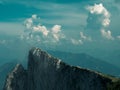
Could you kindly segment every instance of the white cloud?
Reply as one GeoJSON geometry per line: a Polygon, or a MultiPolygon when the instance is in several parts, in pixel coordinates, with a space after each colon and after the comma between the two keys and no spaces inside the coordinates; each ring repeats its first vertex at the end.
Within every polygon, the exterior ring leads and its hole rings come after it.
{"type": "Polygon", "coordinates": [[[52,29],[53,34],[54,33],[57,33],[61,31],[61,25],[54,25],[52,29]]]}
{"type": "Polygon", "coordinates": [[[72,38],[71,40],[72,44],[76,45],[80,45],[84,43],[83,42],[82,40],[77,40],[72,38]]]}
{"type": "Polygon", "coordinates": [[[92,38],[87,36],[82,32],[80,32],[80,36],[79,39],[71,38],[70,40],[73,45],[80,45],[85,44],[83,43],[87,41],[91,42],[92,40],[92,38]]]}
{"type": "Polygon", "coordinates": [[[83,32],[80,32],[80,38],[84,40],[91,41],[92,41],[92,38],[87,36],[85,36],[83,32]]]}
{"type": "Polygon", "coordinates": [[[34,32],[40,32],[45,36],[47,36],[49,32],[45,26],[37,25],[39,26],[34,26],[33,29],[34,32]]]}
{"type": "Polygon", "coordinates": [[[25,25],[27,29],[31,29],[32,25],[33,25],[33,21],[32,18],[29,18],[25,20],[25,25]]]}
{"type": "Polygon", "coordinates": [[[34,14],[31,16],[32,17],[25,20],[25,25],[27,30],[31,32],[30,33],[34,34],[32,33],[39,33],[37,34],[42,33],[44,35],[42,36],[47,36],[49,32],[45,26],[39,24],[41,23],[36,21],[40,19],[40,18],[36,16],[38,15],[34,14]],[[37,22],[37,23],[36,24],[36,22],[37,22]]]}
{"type": "Polygon", "coordinates": [[[44,42],[57,42],[61,39],[66,37],[65,36],[62,32],[61,29],[61,25],[55,25],[50,29],[48,29],[45,25],[41,25],[40,22],[40,18],[36,16],[38,15],[35,14],[31,16],[31,18],[26,19],[25,22],[25,26],[27,30],[27,32],[25,32],[25,35],[21,36],[21,39],[25,38],[28,39],[33,39],[33,37],[35,41],[36,40],[44,42]],[[38,36],[39,34],[39,38],[36,38],[36,36],[38,36]]]}
{"type": "Polygon", "coordinates": [[[25,39],[24,38],[29,41],[30,40],[34,42],[37,41],[35,42],[46,43],[58,43],[58,42],[62,43],[60,42],[64,43],[65,41],[70,42],[75,45],[80,45],[84,43],[84,41],[92,41],[91,37],[87,36],[82,32],[81,31],[79,35],[79,39],[74,39],[76,38],[70,37],[68,38],[62,31],[62,26],[57,24],[53,25],[53,27],[48,29],[47,26],[41,24],[40,19],[36,14],[35,14],[31,16],[31,18],[26,19],[25,22],[26,29],[27,29],[24,35],[21,35],[21,40],[25,39]]]}
{"type": "MultiPolygon", "coordinates": [[[[101,30],[100,31],[102,36],[107,39],[110,40],[114,40],[114,37],[112,36],[112,32],[109,30],[106,31],[105,28],[106,30],[106,26],[107,28],[110,24],[110,12],[104,7],[102,3],[98,4],[94,4],[94,6],[88,6],[87,8],[90,12],[92,16],[92,14],[96,15],[100,15],[102,16],[98,16],[97,19],[100,20],[100,24],[97,25],[99,25],[101,30]]],[[[98,22],[97,20],[96,24],[98,22]]],[[[84,38],[85,38],[85,37],[84,36],[84,38]]]]}
{"type": "Polygon", "coordinates": [[[106,31],[103,29],[101,31],[102,36],[107,39],[110,40],[114,40],[114,37],[112,35],[110,30],[106,31]]]}
{"type": "Polygon", "coordinates": [[[82,39],[86,39],[87,37],[82,33],[84,32],[80,32],[80,36],[82,39]]]}
{"type": "Polygon", "coordinates": [[[52,28],[52,34],[56,41],[59,41],[60,38],[64,38],[64,34],[61,33],[61,25],[54,25],[52,28]]]}
{"type": "Polygon", "coordinates": [[[35,14],[33,14],[32,17],[32,19],[37,19],[37,15],[35,14]]]}
{"type": "Polygon", "coordinates": [[[108,10],[104,7],[102,3],[98,4],[93,5],[95,6],[88,6],[87,8],[90,12],[92,14],[103,15],[104,19],[103,17],[102,24],[104,27],[109,26],[110,22],[110,14],[108,10]]]}
{"type": "Polygon", "coordinates": [[[110,19],[109,18],[105,18],[105,20],[104,18],[102,22],[103,26],[109,26],[110,22],[110,19]]]}
{"type": "Polygon", "coordinates": [[[33,26],[35,19],[36,21],[40,18],[36,16],[38,15],[34,14],[31,16],[31,18],[26,19],[25,22],[24,22],[27,29],[31,29],[33,26]]]}

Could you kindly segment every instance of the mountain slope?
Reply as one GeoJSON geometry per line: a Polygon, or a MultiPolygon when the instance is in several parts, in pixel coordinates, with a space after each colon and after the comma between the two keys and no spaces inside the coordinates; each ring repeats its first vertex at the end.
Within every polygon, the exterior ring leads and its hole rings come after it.
{"type": "Polygon", "coordinates": [[[63,60],[65,62],[70,64],[71,65],[80,66],[86,68],[87,68],[98,71],[102,72],[106,74],[114,75],[115,76],[119,76],[120,74],[120,68],[117,67],[109,63],[93,57],[89,55],[83,53],[79,54],[74,53],[70,53],[57,51],[47,51],[54,56],[59,58],[63,60]]]}
{"type": "Polygon", "coordinates": [[[6,86],[2,89],[5,90],[27,90],[27,83],[26,85],[27,81],[27,72],[26,71],[21,64],[17,64],[13,71],[10,73],[9,74],[7,77],[5,85],[6,86]]]}
{"type": "MultiPolygon", "coordinates": [[[[71,53],[56,51],[47,51],[54,56],[59,58],[63,60],[61,61],[63,61],[71,65],[85,67],[83,68],[87,68],[98,71],[108,74],[116,76],[120,75],[120,69],[117,67],[104,61],[102,61],[93,57],[90,56],[86,54],[81,54],[71,53]]],[[[16,63],[16,59],[14,62],[3,64],[5,65],[0,66],[0,90],[2,90],[4,81],[6,76],[7,76],[8,72],[10,72],[17,62],[16,63]]],[[[26,61],[22,62],[24,65],[25,68],[27,64],[26,65],[26,61]]]]}
{"type": "MultiPolygon", "coordinates": [[[[38,48],[32,48],[29,53],[28,61],[28,65],[27,72],[21,65],[17,65],[13,71],[8,75],[5,85],[4,90],[106,90],[112,88],[114,89],[112,90],[117,90],[116,88],[116,84],[120,84],[115,82],[117,82],[120,81],[119,79],[113,77],[107,76],[101,73],[78,67],[72,66],[69,65],[54,57],[45,52],[38,48]],[[115,88],[110,86],[115,85],[115,88]],[[26,76],[26,80],[25,78],[26,76]]],[[[119,85],[117,88],[120,89],[119,85]]]]}
{"type": "Polygon", "coordinates": [[[6,63],[0,66],[0,90],[4,89],[3,88],[4,83],[6,76],[8,73],[8,72],[12,71],[13,67],[14,68],[16,64],[15,62],[8,62],[10,63],[6,63]]]}

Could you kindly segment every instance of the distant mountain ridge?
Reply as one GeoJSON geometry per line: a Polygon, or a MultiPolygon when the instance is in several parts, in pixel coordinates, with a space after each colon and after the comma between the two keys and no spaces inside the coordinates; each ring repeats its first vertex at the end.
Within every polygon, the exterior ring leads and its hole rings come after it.
{"type": "Polygon", "coordinates": [[[0,90],[2,90],[4,85],[5,80],[8,73],[12,71],[15,66],[16,66],[17,62],[10,62],[6,63],[0,66],[0,90]]]}
{"type": "Polygon", "coordinates": [[[21,64],[17,64],[13,71],[9,74],[8,74],[5,85],[3,90],[119,90],[120,88],[120,84],[117,82],[120,82],[120,79],[109,76],[104,75],[104,74],[93,71],[86,69],[69,65],[54,57],[38,48],[32,48],[29,52],[28,63],[28,67],[26,71],[21,64]]]}
{"type": "Polygon", "coordinates": [[[99,71],[103,73],[108,74],[115,76],[120,76],[120,68],[116,66],[105,61],[101,60],[97,58],[95,58],[87,54],[83,53],[71,53],[67,52],[55,51],[48,51],[50,54],[61,59],[65,62],[70,64],[71,65],[80,66],[86,68],[88,68],[94,70],[99,71]]]}
{"type": "MultiPolygon", "coordinates": [[[[71,65],[85,67],[83,68],[88,68],[94,70],[102,72],[106,74],[109,74],[114,76],[118,76],[120,73],[120,69],[117,67],[104,61],[98,59],[88,55],[84,53],[78,54],[80,53],[71,53],[67,52],[53,51],[48,50],[48,51],[51,55],[59,58],[63,60],[61,61],[63,61],[71,65]]],[[[18,62],[12,61],[14,62],[7,63],[1,66],[0,67],[0,82],[1,80],[0,85],[0,90],[2,90],[4,81],[5,81],[5,78],[9,71],[10,72],[17,63],[18,62]]],[[[28,67],[26,66],[27,64],[25,60],[24,62],[21,63],[24,64],[24,67],[28,67]]]]}

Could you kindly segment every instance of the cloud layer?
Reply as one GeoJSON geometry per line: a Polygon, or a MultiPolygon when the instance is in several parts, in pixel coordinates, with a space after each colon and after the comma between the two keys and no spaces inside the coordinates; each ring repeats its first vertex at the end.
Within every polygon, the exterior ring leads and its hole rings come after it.
{"type": "Polygon", "coordinates": [[[101,31],[102,36],[107,39],[112,40],[114,40],[114,38],[111,34],[111,31],[110,30],[106,31],[103,29],[101,31]]]}
{"type": "Polygon", "coordinates": [[[61,25],[56,25],[58,24],[54,25],[53,26],[51,29],[48,29],[45,25],[41,25],[40,20],[39,16],[38,18],[36,14],[35,14],[31,16],[32,17],[25,20],[24,24],[26,28],[25,33],[24,31],[24,35],[21,35],[21,38],[24,38],[32,40],[33,39],[36,41],[41,41],[41,43],[46,42],[50,42],[48,43],[53,42],[58,42],[60,39],[65,38],[64,34],[63,34],[61,29],[61,25]]]}
{"type": "Polygon", "coordinates": [[[71,36],[68,38],[62,30],[62,26],[57,24],[53,25],[51,28],[47,28],[46,26],[41,24],[41,20],[40,17],[39,17],[35,14],[34,14],[29,18],[27,18],[24,22],[25,28],[26,28],[24,32],[25,33],[20,36],[21,40],[26,39],[28,41],[34,41],[34,42],[36,41],[42,43],[62,43],[64,44],[65,42],[69,42],[74,45],[80,45],[84,44],[84,42],[92,41],[92,38],[88,36],[85,35],[84,32],[79,31],[79,33],[78,38],[75,39],[73,35],[73,37],[71,36]]]}
{"type": "Polygon", "coordinates": [[[87,9],[90,13],[92,15],[97,15],[93,17],[97,17],[97,21],[95,18],[97,24],[97,22],[101,22],[97,25],[100,26],[99,30],[100,28],[100,32],[102,37],[107,39],[110,40],[114,40],[114,36],[113,38],[112,33],[111,31],[106,29],[108,27],[109,27],[111,19],[110,21],[110,12],[104,7],[102,3],[98,4],[94,4],[93,6],[88,6],[87,9]]]}
{"type": "MultiPolygon", "coordinates": [[[[63,19],[61,19],[63,22],[60,21],[60,22],[55,19],[55,20],[56,21],[52,20],[54,22],[50,23],[47,15],[47,19],[45,19],[46,15],[43,20],[41,18],[36,15],[38,14],[33,14],[31,17],[26,19],[24,23],[24,24],[26,28],[23,35],[21,35],[21,39],[25,39],[29,41],[31,41],[31,40],[35,42],[36,41],[40,43],[54,43],[60,44],[60,43],[64,44],[65,42],[69,42],[70,44],[77,45],[82,45],[87,42],[93,42],[95,40],[98,33],[96,34],[95,35],[94,31],[98,29],[98,30],[100,37],[100,38],[98,37],[97,39],[110,40],[115,40],[115,38],[110,30],[108,29],[110,25],[111,20],[111,15],[109,11],[107,9],[103,3],[98,3],[100,4],[96,4],[87,6],[87,10],[89,11],[87,19],[87,15],[83,18],[85,19],[81,19],[83,16],[85,13],[79,16],[80,13],[76,13],[72,15],[70,15],[71,19],[72,19],[77,16],[77,18],[78,16],[81,20],[80,23],[83,22],[85,23],[82,25],[77,23],[74,28],[70,28],[70,27],[64,32],[64,29],[61,28],[66,26],[62,26],[61,23],[64,25],[65,24],[70,26],[71,25],[70,21],[66,22],[67,20],[64,20],[66,17],[66,19],[71,12],[68,12],[64,14],[63,13],[59,13],[62,11],[60,9],[62,9],[63,9],[61,5],[59,4],[52,5],[54,8],[56,5],[57,9],[59,7],[61,8],[56,11],[55,11],[51,9],[50,10],[54,12],[49,16],[55,15],[58,16],[62,16],[62,14],[65,18],[63,19]],[[86,27],[92,30],[91,33],[90,34],[87,30],[83,30],[86,29],[83,27],[86,27]],[[70,35],[68,34],[70,29],[73,31],[74,29],[74,34],[70,33],[70,35]],[[87,27],[86,23],[86,20],[89,27],[87,27]],[[44,24],[41,23],[41,19],[42,20],[44,24]],[[76,25],[77,27],[81,27],[76,29],[76,25]],[[94,36],[92,33],[91,35],[92,31],[94,34],[94,36]],[[72,17],[73,16],[75,17],[72,17]]],[[[65,6],[66,5],[62,5],[68,8],[65,10],[69,10],[69,5],[65,6]]],[[[75,9],[74,7],[73,10],[77,11],[76,7],[75,9]]],[[[49,8],[43,7],[48,10],[49,10],[49,8]]],[[[119,39],[117,36],[116,38],[119,39]]],[[[38,6],[37,8],[39,8],[38,6]]],[[[85,7],[84,9],[86,9],[85,7]]],[[[56,18],[58,18],[57,16],[56,18]]],[[[53,19],[52,17],[51,19],[53,19]]],[[[78,22],[78,19],[77,20],[78,22]]],[[[74,20],[73,21],[74,23],[74,20]]]]}
{"type": "Polygon", "coordinates": [[[90,12],[92,14],[102,15],[103,17],[103,18],[102,22],[101,22],[104,27],[109,26],[110,22],[110,14],[106,8],[104,7],[102,3],[98,4],[93,5],[95,6],[88,6],[87,8],[90,12]]]}

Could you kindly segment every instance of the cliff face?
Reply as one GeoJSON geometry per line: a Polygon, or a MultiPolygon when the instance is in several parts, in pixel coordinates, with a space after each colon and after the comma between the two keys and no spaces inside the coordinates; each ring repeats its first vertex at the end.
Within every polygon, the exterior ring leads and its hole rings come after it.
{"type": "Polygon", "coordinates": [[[60,60],[56,58],[55,58],[43,51],[37,48],[32,48],[29,52],[28,66],[28,70],[26,71],[21,65],[17,65],[13,71],[8,75],[4,89],[5,90],[105,90],[107,89],[107,85],[111,83],[112,82],[110,78],[107,78],[102,75],[102,74],[89,70],[78,67],[71,66],[66,64],[60,60]]]}
{"type": "Polygon", "coordinates": [[[27,74],[26,69],[25,71],[21,64],[17,64],[13,71],[7,76],[6,82],[3,90],[27,90],[27,85],[26,87],[27,83],[26,85],[27,81],[27,74]]]}

